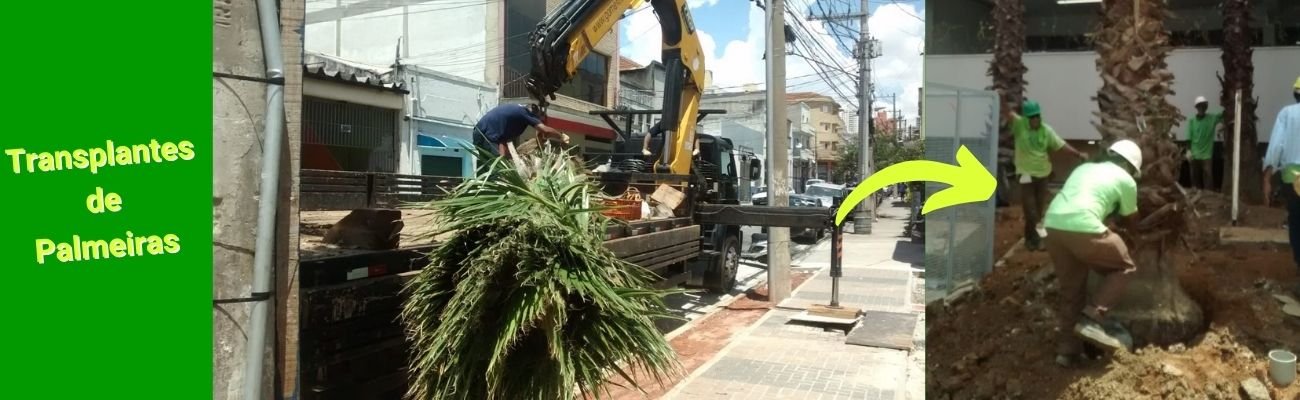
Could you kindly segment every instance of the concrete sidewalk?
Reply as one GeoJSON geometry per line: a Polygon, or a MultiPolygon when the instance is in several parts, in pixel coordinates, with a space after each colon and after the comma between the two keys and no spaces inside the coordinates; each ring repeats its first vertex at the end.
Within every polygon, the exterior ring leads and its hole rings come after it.
{"type": "MultiPolygon", "coordinates": [[[[769,312],[753,326],[733,338],[726,348],[676,386],[665,398],[670,399],[852,399],[920,400],[924,392],[923,364],[920,346],[908,351],[846,344],[846,332],[790,322],[791,318],[812,304],[828,304],[830,297],[830,243],[828,239],[795,264],[803,268],[818,268],[818,272],[775,309],[769,312]]],[[[869,235],[845,234],[843,276],[840,280],[840,305],[916,319],[915,327],[901,326],[894,332],[886,332],[887,336],[906,335],[917,345],[923,345],[922,308],[914,304],[923,301],[912,293],[919,283],[914,273],[923,262],[924,247],[901,236],[910,210],[885,204],[878,212],[879,218],[869,235]]]]}

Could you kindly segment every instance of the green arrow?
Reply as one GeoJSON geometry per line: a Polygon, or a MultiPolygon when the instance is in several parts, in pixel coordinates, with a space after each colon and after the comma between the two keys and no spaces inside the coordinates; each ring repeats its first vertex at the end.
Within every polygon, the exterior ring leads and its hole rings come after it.
{"type": "Polygon", "coordinates": [[[839,207],[836,217],[836,225],[841,225],[848,214],[871,194],[887,186],[903,182],[920,181],[930,181],[943,183],[952,186],[931,195],[922,208],[922,215],[951,206],[988,200],[995,192],[997,180],[963,144],[956,154],[957,166],[926,160],[914,160],[893,165],[872,175],[853,190],[839,207]]]}

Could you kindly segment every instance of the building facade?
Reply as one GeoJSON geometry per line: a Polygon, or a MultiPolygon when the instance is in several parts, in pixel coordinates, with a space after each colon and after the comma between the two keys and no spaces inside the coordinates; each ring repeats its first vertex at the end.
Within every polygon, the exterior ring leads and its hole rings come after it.
{"type": "MultiPolygon", "coordinates": [[[[658,110],[662,108],[664,96],[664,84],[666,70],[661,62],[653,61],[648,65],[641,65],[629,59],[620,57],[619,78],[619,95],[617,107],[632,110],[658,110]]],[[[639,115],[631,117],[633,121],[632,128],[635,132],[647,132],[660,117],[652,115],[639,115]]]]}
{"type": "Polygon", "coordinates": [[[808,180],[816,177],[816,133],[812,120],[812,112],[806,103],[795,103],[788,106],[787,114],[791,124],[789,140],[792,160],[790,174],[796,192],[802,193],[808,180]]]}
{"type": "Polygon", "coordinates": [[[847,142],[847,127],[842,116],[843,110],[840,104],[831,97],[816,93],[806,92],[788,94],[788,101],[793,104],[803,104],[808,107],[810,114],[810,122],[815,133],[815,155],[816,165],[814,175],[819,178],[838,183],[844,183],[842,177],[833,176],[836,163],[847,142]]]}
{"type": "MultiPolygon", "coordinates": [[[[1027,2],[1025,10],[1026,50],[1023,60],[1028,70],[1025,79],[1028,83],[1026,97],[1042,104],[1044,120],[1075,147],[1093,154],[1100,135],[1092,124],[1098,108],[1094,97],[1102,83],[1095,66],[1096,54],[1087,38],[1099,22],[1099,4],[1057,4],[1053,2],[1027,2]]],[[[991,59],[992,37],[984,27],[991,26],[991,4],[981,0],[941,0],[934,7],[927,25],[926,82],[981,89],[991,86],[986,71],[991,59]]],[[[1222,74],[1221,47],[1223,38],[1222,14],[1216,1],[1184,1],[1169,4],[1171,16],[1164,21],[1171,34],[1172,52],[1167,61],[1169,71],[1173,73],[1175,95],[1168,99],[1186,115],[1194,114],[1194,98],[1201,95],[1211,100],[1211,111],[1223,109],[1219,102],[1221,86],[1216,75],[1222,74]]],[[[1253,51],[1254,91],[1257,98],[1257,135],[1261,143],[1267,141],[1277,113],[1283,106],[1293,103],[1290,88],[1300,70],[1300,2],[1284,0],[1256,0],[1252,29],[1257,41],[1253,51]]],[[[1057,171],[1069,170],[1075,162],[1066,157],[1054,157],[1057,171]]],[[[1178,141],[1186,140],[1184,125],[1172,129],[1178,141]]],[[[1221,161],[1224,155],[1221,146],[1214,156],[1221,161]]]]}
{"type": "Polygon", "coordinates": [[[392,173],[404,172],[400,167],[404,160],[402,149],[410,147],[414,137],[405,133],[410,129],[404,117],[408,111],[406,98],[409,93],[401,81],[396,79],[392,69],[372,66],[308,52],[304,58],[301,164],[303,169],[392,173]]]}
{"type": "MultiPolygon", "coordinates": [[[[456,4],[433,0],[395,0],[354,2],[311,2],[307,8],[305,38],[306,50],[372,65],[384,66],[405,65],[441,73],[494,89],[495,103],[531,103],[524,84],[526,73],[531,67],[528,36],[549,11],[560,4],[561,0],[510,0],[456,4]]],[[[613,30],[595,46],[571,81],[560,90],[548,111],[546,123],[569,134],[575,146],[586,152],[609,152],[615,133],[600,118],[590,115],[589,111],[611,109],[618,101],[618,31],[613,30]]],[[[425,110],[439,109],[439,95],[431,93],[420,99],[425,110]]],[[[463,103],[477,98],[454,98],[448,103],[463,103]]],[[[526,140],[534,134],[530,129],[522,139],[526,140]]]]}
{"type": "MultiPolygon", "coordinates": [[[[706,93],[701,100],[703,109],[723,109],[727,114],[707,116],[700,125],[703,132],[718,135],[731,139],[738,149],[747,149],[764,160],[768,151],[767,130],[767,93],[759,90],[747,90],[738,92],[718,92],[706,93]]],[[[809,136],[800,132],[812,132],[802,121],[800,115],[808,116],[811,123],[811,113],[796,114],[791,110],[787,115],[787,139],[790,146],[786,159],[781,167],[787,168],[788,175],[791,179],[788,189],[797,193],[803,190],[803,184],[815,171],[800,166],[798,144],[801,138],[804,143],[811,141],[809,136]]],[[[759,186],[765,186],[769,169],[778,167],[764,163],[759,186]]],[[[797,109],[791,106],[788,110],[797,109]]]]}

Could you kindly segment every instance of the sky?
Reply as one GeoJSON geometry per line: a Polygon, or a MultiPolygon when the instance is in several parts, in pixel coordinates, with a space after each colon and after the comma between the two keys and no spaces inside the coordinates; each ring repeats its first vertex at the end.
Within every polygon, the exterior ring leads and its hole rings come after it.
{"type": "MultiPolygon", "coordinates": [[[[706,69],[713,72],[713,87],[726,91],[742,90],[744,84],[756,84],[762,89],[765,79],[764,48],[764,11],[749,0],[688,0],[705,56],[706,69]]],[[[879,40],[882,56],[872,61],[876,98],[874,106],[892,107],[890,95],[897,95],[897,106],[905,118],[913,119],[917,116],[918,98],[917,88],[921,87],[924,22],[924,0],[869,0],[870,17],[868,25],[871,36],[879,40]]],[[[844,72],[836,71],[826,78],[819,77],[811,62],[800,56],[788,55],[786,60],[787,92],[817,92],[835,97],[847,108],[853,107],[839,95],[834,89],[847,96],[856,96],[857,63],[845,47],[853,46],[852,38],[858,37],[858,19],[841,21],[835,29],[844,40],[840,46],[825,22],[806,20],[810,10],[822,14],[815,6],[820,5],[833,14],[857,12],[860,2],[853,0],[786,0],[786,7],[805,20],[797,21],[787,14],[787,25],[803,24],[813,37],[807,37],[797,28],[798,40],[811,45],[820,57],[815,57],[821,64],[838,65],[844,72]],[[817,48],[814,41],[820,42],[830,57],[817,48]]],[[[633,13],[620,23],[621,54],[643,65],[660,58],[661,36],[657,19],[650,9],[633,13]]],[[[808,50],[800,45],[787,45],[787,49],[807,55],[808,50]]]]}

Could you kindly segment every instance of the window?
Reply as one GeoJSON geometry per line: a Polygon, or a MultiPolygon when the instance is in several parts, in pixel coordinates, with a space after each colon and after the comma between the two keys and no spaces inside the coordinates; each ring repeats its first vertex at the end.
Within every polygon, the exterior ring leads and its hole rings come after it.
{"type": "Polygon", "coordinates": [[[557,93],[595,104],[605,106],[607,92],[609,57],[592,51],[580,64],[577,71],[572,80],[561,87],[557,93]]]}
{"type": "Polygon", "coordinates": [[[503,85],[502,97],[528,97],[523,78],[531,70],[530,49],[528,39],[546,13],[546,0],[504,0],[505,24],[504,31],[501,37],[504,41],[504,49],[496,49],[500,54],[489,54],[489,58],[496,57],[503,57],[503,74],[501,81],[503,85]]]}

